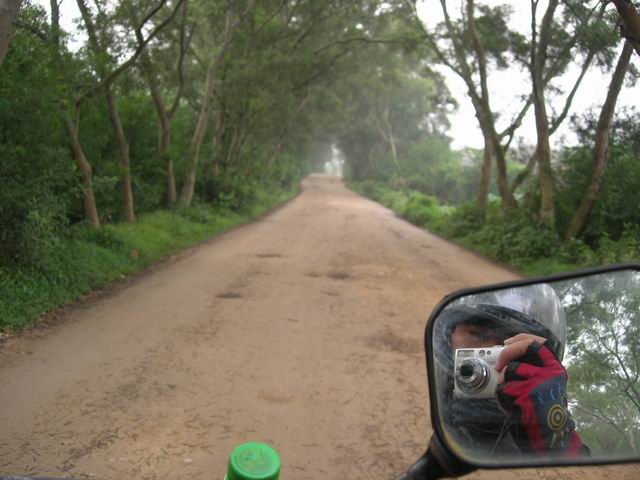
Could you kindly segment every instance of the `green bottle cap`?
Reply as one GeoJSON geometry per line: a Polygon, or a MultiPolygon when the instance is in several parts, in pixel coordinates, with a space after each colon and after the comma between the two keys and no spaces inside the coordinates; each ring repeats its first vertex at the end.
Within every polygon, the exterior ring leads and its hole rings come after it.
{"type": "Polygon", "coordinates": [[[235,448],[230,457],[228,467],[226,478],[228,480],[278,480],[280,471],[280,459],[276,451],[266,444],[255,442],[248,442],[235,448]]]}

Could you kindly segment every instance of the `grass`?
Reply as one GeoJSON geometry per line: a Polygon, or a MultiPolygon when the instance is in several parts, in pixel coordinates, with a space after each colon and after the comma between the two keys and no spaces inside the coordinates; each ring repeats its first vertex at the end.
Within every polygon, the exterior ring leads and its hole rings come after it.
{"type": "Polygon", "coordinates": [[[158,211],[141,216],[136,223],[106,225],[96,230],[85,226],[76,228],[67,235],[52,241],[41,261],[32,266],[0,266],[0,331],[14,331],[30,325],[43,315],[92,291],[141,270],[159,260],[253,219],[292,198],[296,192],[281,192],[274,194],[260,194],[256,203],[240,212],[200,205],[173,211],[158,211]]]}

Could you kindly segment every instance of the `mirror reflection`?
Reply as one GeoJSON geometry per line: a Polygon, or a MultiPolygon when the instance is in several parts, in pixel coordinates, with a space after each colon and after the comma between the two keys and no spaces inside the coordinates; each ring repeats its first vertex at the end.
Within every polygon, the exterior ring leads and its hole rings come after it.
{"type": "Polygon", "coordinates": [[[513,462],[558,459],[576,460],[583,457],[592,460],[637,457],[640,444],[640,274],[635,271],[618,271],[465,296],[449,304],[436,319],[432,336],[439,418],[448,443],[462,456],[474,463],[487,465],[506,459],[513,462]]]}

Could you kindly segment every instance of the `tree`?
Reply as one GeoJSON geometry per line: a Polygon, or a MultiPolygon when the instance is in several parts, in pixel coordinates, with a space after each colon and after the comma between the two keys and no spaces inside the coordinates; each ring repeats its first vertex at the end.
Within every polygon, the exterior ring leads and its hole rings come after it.
{"type": "Polygon", "coordinates": [[[62,85],[52,81],[51,89],[60,95],[55,102],[62,114],[62,119],[76,165],[82,177],[83,183],[83,206],[86,220],[92,226],[98,228],[100,224],[93,187],[92,168],[83,149],[78,135],[80,110],[79,104],[72,99],[69,92],[74,90],[68,71],[73,69],[68,54],[63,44],[63,33],[60,27],[60,14],[58,2],[54,0],[50,0],[51,16],[48,28],[29,15],[15,20],[18,27],[36,37],[51,54],[53,69],[57,72],[55,78],[61,80],[62,85]]]}
{"type": "Polygon", "coordinates": [[[0,65],[2,64],[10,43],[12,35],[14,22],[18,15],[22,1],[23,0],[0,0],[0,65]]]}
{"type": "Polygon", "coordinates": [[[628,39],[624,45],[610,83],[606,98],[601,110],[596,129],[593,153],[591,178],[565,236],[567,240],[575,237],[583,230],[598,194],[607,165],[609,154],[608,150],[609,136],[618,96],[621,90],[624,78],[628,70],[633,49],[632,43],[628,39]]]}
{"type": "Polygon", "coordinates": [[[240,15],[235,14],[232,8],[228,8],[225,18],[224,29],[218,48],[212,56],[208,67],[204,91],[200,100],[201,104],[196,127],[191,144],[190,164],[184,180],[179,202],[182,207],[189,206],[192,202],[195,186],[197,167],[201,149],[209,119],[211,104],[215,89],[216,76],[233,39],[233,35],[238,26],[251,12],[255,6],[255,0],[248,0],[244,12],[240,15]]]}
{"type": "MultiPolygon", "coordinates": [[[[100,221],[95,199],[93,184],[93,176],[92,167],[86,156],[80,141],[78,132],[80,120],[79,121],[80,112],[79,105],[74,102],[70,102],[68,98],[61,101],[61,108],[63,112],[63,120],[65,128],[77,167],[81,174],[83,181],[83,207],[86,219],[91,226],[95,228],[100,227],[100,221]],[[74,103],[73,107],[69,107],[70,103],[74,103]]],[[[59,69],[64,69],[64,61],[62,53],[59,6],[56,0],[50,0],[51,14],[51,31],[50,42],[53,43],[55,61],[59,69]]]]}
{"type": "Polygon", "coordinates": [[[466,0],[462,22],[454,22],[450,14],[446,0],[439,0],[444,17],[444,24],[439,26],[435,32],[428,32],[418,18],[414,0],[414,17],[423,30],[424,37],[439,61],[449,68],[464,81],[484,138],[484,155],[483,166],[478,189],[478,202],[483,210],[487,200],[493,157],[496,161],[496,176],[503,208],[509,211],[517,206],[508,182],[506,164],[506,152],[514,135],[530,105],[530,100],[524,101],[520,111],[507,128],[499,132],[496,123],[497,115],[492,111],[489,88],[489,57],[493,58],[498,66],[506,66],[503,56],[513,35],[509,30],[507,21],[508,11],[501,9],[493,11],[485,7],[481,8],[484,16],[490,18],[489,24],[494,23],[494,27],[480,30],[474,0],[466,0]],[[499,23],[501,27],[495,27],[495,22],[499,23]]]}
{"type": "MultiPolygon", "coordinates": [[[[104,95],[113,132],[119,148],[119,161],[121,169],[121,189],[126,221],[130,223],[135,221],[134,202],[130,169],[130,149],[128,140],[123,128],[118,110],[116,93],[114,85],[118,77],[129,68],[130,68],[144,50],[151,39],[172,20],[184,0],[178,0],[170,16],[152,30],[147,37],[140,42],[131,56],[119,65],[115,60],[119,45],[115,44],[116,50],[109,50],[113,42],[110,21],[105,11],[99,8],[95,18],[84,0],[76,0],[87,32],[89,45],[95,70],[98,77],[95,87],[87,95],[93,91],[99,91],[104,95]]],[[[140,24],[134,28],[142,30],[145,26],[161,9],[165,4],[167,0],[161,0],[158,4],[153,6],[146,11],[140,24]]]]}
{"type": "MultiPolygon", "coordinates": [[[[154,64],[148,49],[143,49],[141,55],[140,68],[147,83],[158,118],[159,130],[158,148],[160,159],[165,166],[167,203],[170,207],[176,204],[177,194],[173,160],[170,155],[169,151],[171,143],[171,124],[177,112],[184,91],[185,75],[185,60],[191,37],[195,28],[195,22],[187,32],[187,9],[188,1],[184,0],[181,9],[181,21],[178,32],[178,54],[175,66],[176,82],[174,98],[169,107],[165,104],[158,78],[158,67],[154,64]]],[[[143,26],[138,19],[137,9],[131,1],[127,1],[126,6],[139,48],[144,45],[144,34],[142,30],[143,26]]]]}
{"type": "Polygon", "coordinates": [[[518,178],[515,182],[521,182],[524,176],[533,170],[533,165],[537,163],[540,197],[538,220],[541,224],[551,228],[555,226],[554,183],[551,156],[550,138],[566,118],[576,94],[587,71],[598,56],[601,64],[608,64],[614,42],[603,19],[606,5],[602,5],[594,15],[594,10],[581,2],[565,2],[561,11],[559,1],[550,0],[539,24],[537,16],[539,0],[531,0],[531,33],[529,39],[524,39],[515,47],[516,58],[526,66],[530,73],[532,81],[532,100],[534,107],[537,138],[536,149],[522,177],[518,178]],[[555,90],[552,82],[564,73],[575,58],[582,56],[580,72],[568,94],[565,96],[562,110],[554,115],[550,114],[548,108],[552,103],[547,96],[549,91],[555,90]]]}
{"type": "Polygon", "coordinates": [[[551,158],[549,122],[546,106],[544,82],[543,78],[546,70],[547,52],[551,39],[553,18],[558,5],[558,0],[550,0],[540,25],[540,32],[538,40],[536,29],[536,16],[537,0],[531,0],[532,18],[531,59],[530,68],[532,80],[534,109],[535,113],[537,137],[537,146],[535,155],[538,165],[540,193],[541,191],[540,222],[548,226],[553,226],[555,221],[553,198],[553,179],[551,167],[551,158]]]}

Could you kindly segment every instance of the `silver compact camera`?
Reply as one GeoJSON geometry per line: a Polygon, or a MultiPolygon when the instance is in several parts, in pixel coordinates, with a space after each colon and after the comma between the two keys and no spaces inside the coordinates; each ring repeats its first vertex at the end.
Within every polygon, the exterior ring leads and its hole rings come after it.
{"type": "Polygon", "coordinates": [[[491,398],[495,397],[499,374],[495,368],[500,352],[506,347],[502,346],[495,346],[491,347],[456,349],[455,353],[454,372],[454,398],[471,398],[476,399],[491,398]]]}

